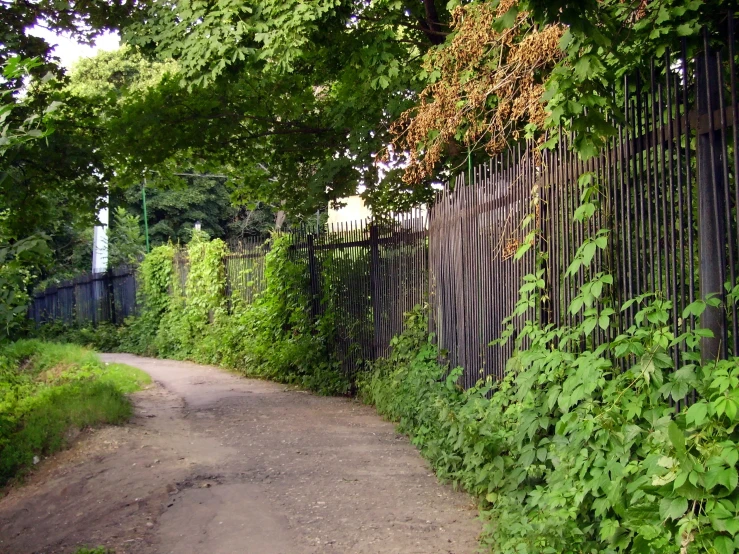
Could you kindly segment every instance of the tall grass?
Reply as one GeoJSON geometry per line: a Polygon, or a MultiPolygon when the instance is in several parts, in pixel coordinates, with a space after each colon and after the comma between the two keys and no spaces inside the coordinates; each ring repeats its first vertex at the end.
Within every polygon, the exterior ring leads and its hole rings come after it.
{"type": "Polygon", "coordinates": [[[13,478],[22,476],[33,464],[34,458],[52,454],[67,446],[71,431],[102,424],[120,424],[132,415],[132,407],[126,395],[150,382],[150,378],[140,370],[119,364],[103,364],[94,352],[75,345],[48,343],[32,340],[13,343],[0,348],[0,486],[13,478]]]}

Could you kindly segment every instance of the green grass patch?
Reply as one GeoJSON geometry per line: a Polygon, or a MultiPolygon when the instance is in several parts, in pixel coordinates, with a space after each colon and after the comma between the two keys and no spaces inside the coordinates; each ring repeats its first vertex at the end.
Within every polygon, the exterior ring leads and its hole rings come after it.
{"type": "Polygon", "coordinates": [[[151,377],[145,372],[137,368],[123,364],[115,363],[111,363],[104,366],[104,370],[98,379],[104,383],[109,383],[122,392],[126,394],[134,392],[151,383],[151,377]]]}
{"type": "Polygon", "coordinates": [[[47,456],[67,446],[71,431],[106,423],[117,424],[125,421],[132,415],[132,407],[125,394],[135,391],[151,381],[148,375],[138,369],[120,364],[104,364],[94,352],[76,345],[47,343],[36,340],[15,342],[0,348],[0,484],[4,484],[14,477],[21,476],[33,465],[34,457],[47,456]]]}

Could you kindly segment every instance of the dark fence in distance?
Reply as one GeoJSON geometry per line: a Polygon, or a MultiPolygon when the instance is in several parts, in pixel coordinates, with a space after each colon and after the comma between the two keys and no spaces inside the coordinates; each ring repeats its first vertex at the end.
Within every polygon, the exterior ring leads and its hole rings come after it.
{"type": "MultiPolygon", "coordinates": [[[[392,336],[402,331],[402,313],[428,298],[431,329],[450,365],[465,367],[464,384],[468,387],[484,376],[502,377],[514,345],[488,346],[502,333],[501,321],[513,311],[523,276],[534,272],[537,253],[544,258],[547,301],[531,316],[556,325],[579,322],[586,316],[584,307],[569,309],[584,283],[599,271],[613,275],[615,304],[651,291],[673,303],[672,331],[677,335],[692,323],[678,316],[690,302],[714,294],[725,300],[725,284],[736,284],[739,273],[739,185],[739,118],[734,21],[728,17],[723,35],[705,38],[703,49],[695,54],[666,52],[663,59],[653,61],[649,72],[625,79],[621,119],[612,117],[616,133],[597,157],[583,163],[569,150],[573,137],[561,133],[557,150],[540,152],[533,143],[521,144],[462,175],[439,192],[426,217],[419,212],[402,216],[388,224],[359,223],[332,227],[316,235],[306,230],[296,232],[292,255],[306,267],[314,317],[330,308],[336,315],[335,349],[347,374],[354,374],[362,361],[386,354],[392,336]],[[608,231],[608,248],[595,248],[594,269],[566,272],[580,245],[608,231]],[[598,207],[593,218],[580,222],[574,218],[585,184],[579,181],[585,173],[592,175],[598,207]],[[536,232],[532,249],[518,261],[514,255],[526,238],[522,223],[525,219],[536,232]]],[[[98,301],[106,289],[103,277],[86,276],[77,285],[66,284],[36,297],[32,312],[36,320],[103,321],[124,312],[115,301],[98,301]]],[[[250,303],[264,286],[264,246],[248,241],[232,249],[225,261],[228,296],[250,303]]],[[[703,355],[710,358],[739,355],[739,319],[734,308],[708,308],[700,324],[714,332],[714,338],[703,341],[703,355]]],[[[633,324],[636,306],[615,314],[611,327],[594,329],[593,340],[597,343],[612,338],[633,324]]],[[[187,261],[180,251],[174,261],[184,290],[187,261]]],[[[117,297],[134,303],[135,295],[128,290],[117,297]]]]}
{"type": "Polygon", "coordinates": [[[247,304],[253,302],[256,297],[266,286],[264,271],[265,267],[265,257],[269,245],[260,237],[254,237],[228,243],[228,253],[224,261],[226,280],[226,294],[231,307],[236,299],[247,304]]]}
{"type": "Polygon", "coordinates": [[[57,285],[35,293],[29,309],[29,316],[38,324],[59,321],[71,325],[97,324],[102,322],[121,323],[128,317],[136,314],[136,275],[135,268],[131,266],[122,266],[105,273],[89,273],[61,282],[57,285]]]}

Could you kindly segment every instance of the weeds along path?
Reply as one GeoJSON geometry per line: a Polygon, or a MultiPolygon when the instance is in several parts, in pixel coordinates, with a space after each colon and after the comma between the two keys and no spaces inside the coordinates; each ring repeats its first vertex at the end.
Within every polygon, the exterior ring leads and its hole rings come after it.
{"type": "Polygon", "coordinates": [[[136,416],[130,425],[86,433],[71,450],[43,463],[26,485],[12,489],[0,501],[0,553],[71,553],[80,545],[106,545],[117,553],[230,554],[378,553],[461,554],[476,552],[480,526],[471,498],[439,483],[405,436],[396,435],[393,424],[381,420],[372,409],[349,399],[319,397],[270,382],[245,379],[208,366],[118,354],[102,356],[105,361],[126,363],[150,373],[157,385],[135,394],[136,416]]]}

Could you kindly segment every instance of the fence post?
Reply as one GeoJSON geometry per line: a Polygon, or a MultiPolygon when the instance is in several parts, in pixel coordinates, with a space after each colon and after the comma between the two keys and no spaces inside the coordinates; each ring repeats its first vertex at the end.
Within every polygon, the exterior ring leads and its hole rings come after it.
{"type": "MultiPolygon", "coordinates": [[[[722,296],[723,292],[725,265],[724,259],[723,196],[722,192],[725,185],[721,170],[721,137],[714,127],[713,114],[718,107],[720,94],[717,61],[711,53],[706,39],[704,52],[697,59],[696,70],[698,125],[697,158],[698,216],[699,248],[699,271],[700,297],[704,300],[712,295],[722,296]],[[707,116],[708,121],[708,132],[701,132],[700,123],[707,116]]],[[[714,336],[701,339],[701,356],[704,363],[726,355],[725,332],[725,318],[722,307],[707,307],[701,317],[700,327],[711,330],[714,336]]]]}
{"type": "Polygon", "coordinates": [[[95,285],[95,274],[90,272],[86,285],[87,294],[88,306],[91,307],[90,313],[92,320],[92,326],[95,327],[97,326],[97,297],[95,285]]]}
{"type": "Polygon", "coordinates": [[[108,304],[109,302],[109,315],[110,321],[114,326],[117,322],[115,299],[115,288],[114,281],[115,277],[112,269],[109,269],[106,273],[108,304]]]}
{"type": "Polygon", "coordinates": [[[314,242],[314,236],[311,234],[307,234],[307,251],[308,255],[309,275],[311,302],[311,314],[313,321],[317,321],[320,310],[320,291],[317,266],[316,262],[314,242]]]}
{"type": "Polygon", "coordinates": [[[370,287],[373,316],[373,359],[379,358],[380,346],[378,343],[381,333],[381,313],[380,290],[380,267],[379,244],[379,229],[373,222],[370,226],[370,287]]]}

